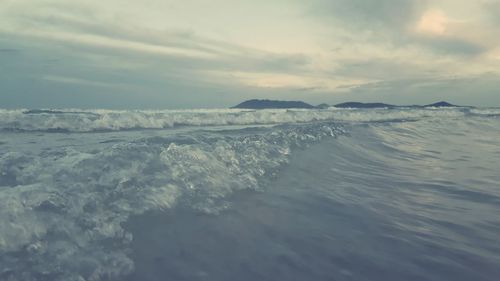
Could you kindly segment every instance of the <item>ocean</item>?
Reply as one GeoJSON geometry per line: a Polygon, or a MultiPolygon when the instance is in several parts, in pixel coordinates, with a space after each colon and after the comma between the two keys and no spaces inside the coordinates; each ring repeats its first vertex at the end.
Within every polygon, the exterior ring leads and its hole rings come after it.
{"type": "Polygon", "coordinates": [[[211,109],[207,110],[0,110],[0,281],[72,281],[261,280],[410,280],[497,281],[500,277],[500,108],[441,108],[266,110],[211,109]]]}

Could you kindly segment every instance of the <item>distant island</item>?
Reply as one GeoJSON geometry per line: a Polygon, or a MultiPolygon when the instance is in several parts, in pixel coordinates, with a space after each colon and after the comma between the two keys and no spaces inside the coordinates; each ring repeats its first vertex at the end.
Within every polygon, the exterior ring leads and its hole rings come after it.
{"type": "Polygon", "coordinates": [[[312,105],[301,101],[281,101],[277,100],[257,99],[252,99],[243,102],[231,108],[242,109],[324,109],[329,107],[344,108],[372,108],[370,109],[379,108],[394,108],[409,107],[414,108],[437,107],[457,107],[459,106],[443,101],[426,105],[395,105],[383,103],[371,103],[353,102],[349,102],[341,103],[333,105],[329,105],[324,103],[317,106],[312,105]]]}
{"type": "Polygon", "coordinates": [[[314,106],[301,101],[285,101],[269,100],[265,99],[261,100],[255,99],[251,99],[253,100],[248,100],[241,103],[231,108],[248,109],[280,109],[295,108],[310,109],[317,108],[314,106]]]}
{"type": "Polygon", "coordinates": [[[342,103],[334,105],[334,107],[341,108],[394,108],[398,106],[382,103],[370,103],[352,102],[344,102],[346,103],[342,103]]]}
{"type": "Polygon", "coordinates": [[[425,105],[396,105],[381,103],[371,103],[351,102],[347,102],[334,105],[332,106],[339,108],[391,108],[408,107],[415,108],[436,107],[459,107],[456,105],[454,105],[444,101],[441,101],[436,103],[425,105]]]}

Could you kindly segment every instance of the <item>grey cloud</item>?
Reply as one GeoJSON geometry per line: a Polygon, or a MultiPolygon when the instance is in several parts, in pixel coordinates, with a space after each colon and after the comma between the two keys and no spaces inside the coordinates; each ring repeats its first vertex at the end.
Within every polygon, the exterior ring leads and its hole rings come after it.
{"type": "Polygon", "coordinates": [[[398,29],[405,28],[407,24],[413,21],[420,15],[422,10],[425,6],[426,0],[380,0],[376,1],[370,0],[316,0],[311,2],[313,4],[311,11],[314,15],[321,15],[329,18],[334,21],[342,21],[346,23],[346,27],[369,29],[376,29],[382,27],[392,29],[398,29]]]}
{"type": "Polygon", "coordinates": [[[52,52],[39,48],[25,53],[22,58],[2,65],[0,69],[0,84],[3,88],[0,92],[0,98],[3,107],[70,107],[141,108],[175,108],[193,106],[213,106],[228,96],[224,92],[229,91],[230,87],[216,87],[198,80],[191,81],[189,75],[180,79],[163,76],[159,71],[159,66],[136,70],[101,69],[98,67],[86,64],[85,59],[65,53],[58,54],[63,58],[56,66],[44,67],[41,63],[52,52]],[[215,91],[221,99],[213,99],[215,91]]]}
{"type": "MultiPolygon", "coordinates": [[[[429,1],[423,0],[381,0],[377,1],[369,0],[317,0],[311,2],[313,6],[313,16],[322,15],[324,20],[332,22],[338,26],[358,32],[369,37],[364,39],[366,43],[375,42],[385,42],[397,47],[404,47],[414,45],[423,47],[435,53],[464,56],[477,55],[486,51],[486,47],[459,38],[447,37],[427,37],[418,35],[413,31],[413,27],[425,11],[429,6],[429,1]]],[[[500,18],[500,6],[491,4],[499,13],[496,17],[500,18]]],[[[356,40],[363,40],[361,36],[356,33],[352,33],[356,40]]]]}
{"type": "Polygon", "coordinates": [[[10,53],[8,54],[15,53],[19,52],[21,51],[17,49],[13,49],[5,48],[4,49],[0,49],[0,53],[10,53]]]}
{"type": "Polygon", "coordinates": [[[343,93],[337,93],[336,97],[338,101],[352,100],[363,101],[382,101],[397,104],[421,104],[435,102],[441,100],[445,100],[455,104],[463,105],[482,106],[490,106],[493,104],[500,104],[500,97],[498,89],[500,88],[500,75],[491,73],[470,77],[463,77],[425,78],[393,80],[357,85],[352,85],[347,94],[343,93]]]}
{"type": "Polygon", "coordinates": [[[444,54],[461,55],[469,56],[478,55],[487,51],[487,48],[478,44],[461,39],[457,38],[449,37],[416,37],[415,40],[424,46],[429,48],[438,53],[444,54]]]}
{"type": "Polygon", "coordinates": [[[496,24],[500,23],[500,1],[496,1],[498,2],[485,2],[483,5],[484,12],[485,14],[492,23],[496,24]]]}
{"type": "Polygon", "coordinates": [[[69,17],[54,15],[46,16],[34,16],[30,18],[31,25],[46,27],[55,30],[59,29],[76,34],[92,35],[101,36],[108,39],[144,44],[156,47],[176,48],[188,51],[197,51],[207,54],[210,58],[184,56],[175,54],[169,55],[165,54],[157,55],[149,53],[140,54],[137,50],[118,49],[107,46],[96,46],[80,44],[73,42],[60,42],[82,51],[87,50],[92,53],[100,53],[113,56],[126,55],[128,60],[132,60],[136,57],[142,59],[153,58],[147,62],[156,62],[160,61],[172,64],[179,68],[190,69],[202,69],[236,71],[266,71],[270,72],[277,71],[286,73],[297,72],[304,66],[310,63],[310,58],[303,54],[279,54],[263,51],[221,41],[213,40],[198,36],[193,32],[181,30],[160,31],[123,26],[109,22],[105,23],[101,22],[97,23],[90,20],[75,16],[69,17]],[[130,53],[135,53],[131,58],[130,53]]]}
{"type": "MultiPolygon", "coordinates": [[[[426,37],[415,34],[411,29],[427,7],[427,0],[312,0],[302,4],[309,8],[309,15],[326,27],[335,26],[350,32],[346,35],[342,33],[327,43],[349,49],[353,45],[360,48],[364,57],[357,60],[346,60],[341,57],[334,61],[335,69],[318,68],[309,55],[298,53],[291,54],[270,52],[246,47],[234,42],[215,40],[202,36],[203,26],[196,30],[175,29],[167,30],[153,30],[119,22],[111,17],[99,18],[94,10],[83,4],[74,3],[53,5],[29,4],[11,13],[11,23],[19,23],[18,30],[0,35],[0,86],[0,98],[4,106],[36,105],[40,106],[109,107],[168,107],[219,106],[232,105],[245,98],[256,97],[265,98],[302,99],[316,103],[352,100],[381,101],[396,103],[424,103],[444,99],[461,104],[477,104],[483,101],[500,104],[499,96],[495,89],[500,87],[499,78],[495,76],[461,79],[437,78],[448,72],[429,59],[437,55],[455,56],[449,60],[459,64],[468,61],[474,63],[473,56],[486,52],[485,47],[458,38],[426,37]],[[346,79],[377,80],[382,82],[347,86],[332,93],[321,83],[308,83],[302,87],[274,89],[252,88],[230,78],[230,72],[248,72],[254,74],[276,73],[317,78],[322,81],[346,79]],[[98,39],[113,40],[116,44],[104,44],[31,35],[24,30],[39,30],[76,36],[92,36],[98,39]],[[125,47],[128,43],[139,44],[154,48],[177,48],[180,52],[158,52],[125,47]],[[412,56],[416,46],[424,61],[416,61],[412,56]],[[398,54],[391,57],[391,50],[397,50],[398,54]],[[202,56],[191,55],[190,51],[202,56]],[[212,76],[205,73],[217,73],[212,76]]],[[[348,57],[356,56],[354,47],[352,52],[346,52],[348,57]]]]}
{"type": "Polygon", "coordinates": [[[250,97],[272,92],[271,90],[251,88],[240,85],[234,81],[213,81],[198,72],[203,70],[242,71],[274,70],[285,71],[295,65],[307,63],[308,59],[300,55],[285,55],[262,53],[262,57],[250,56],[231,57],[223,56],[215,60],[174,56],[166,56],[120,49],[105,48],[68,42],[55,42],[43,39],[9,35],[2,38],[12,45],[25,46],[25,50],[19,58],[10,57],[4,60],[0,72],[0,84],[2,88],[0,95],[3,107],[29,106],[34,107],[96,107],[132,108],[143,107],[155,108],[204,107],[213,107],[226,102],[228,106],[238,102],[244,97],[250,97]],[[125,66],[114,65],[116,62],[124,62],[125,66]]]}
{"type": "Polygon", "coordinates": [[[361,59],[359,60],[346,60],[340,61],[340,66],[334,72],[335,75],[347,76],[368,79],[373,79],[377,80],[386,79],[389,77],[392,79],[403,79],[433,76],[437,74],[436,70],[416,64],[415,62],[409,59],[405,61],[400,60],[380,59],[361,59]]]}
{"type": "Polygon", "coordinates": [[[301,88],[297,88],[289,89],[292,91],[305,92],[309,92],[314,91],[323,90],[323,88],[319,87],[305,87],[301,88]]]}
{"type": "Polygon", "coordinates": [[[164,46],[180,48],[205,52],[209,54],[219,54],[222,52],[229,52],[232,50],[238,50],[238,46],[234,46],[226,43],[199,38],[192,32],[184,30],[156,31],[118,24],[111,22],[94,21],[88,18],[68,17],[57,15],[36,15],[29,18],[31,26],[52,28],[58,30],[73,32],[80,34],[88,34],[100,36],[108,38],[142,43],[157,46],[164,46]]]}

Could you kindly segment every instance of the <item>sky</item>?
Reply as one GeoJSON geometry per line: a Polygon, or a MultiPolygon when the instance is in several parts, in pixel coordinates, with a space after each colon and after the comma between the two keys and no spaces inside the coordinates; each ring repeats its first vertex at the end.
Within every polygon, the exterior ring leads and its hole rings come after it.
{"type": "Polygon", "coordinates": [[[445,100],[456,104],[482,106],[500,106],[500,0],[247,0],[143,0],[139,1],[111,0],[0,0],[0,108],[207,108],[231,106],[249,98],[301,100],[314,104],[351,101],[384,102],[399,104],[424,104],[445,100]]]}

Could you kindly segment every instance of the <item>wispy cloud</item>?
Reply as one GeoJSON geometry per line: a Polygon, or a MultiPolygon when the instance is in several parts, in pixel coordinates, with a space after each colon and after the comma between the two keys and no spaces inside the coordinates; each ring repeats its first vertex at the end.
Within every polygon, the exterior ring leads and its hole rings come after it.
{"type": "MultiPolygon", "coordinates": [[[[165,97],[165,104],[174,104],[179,92],[192,97],[192,106],[200,105],[199,90],[211,99],[228,92],[234,93],[221,105],[251,94],[272,95],[275,90],[300,92],[304,100],[321,95],[331,100],[340,98],[339,93],[359,94],[360,88],[369,89],[377,96],[395,98],[391,95],[380,95],[380,88],[367,86],[399,81],[409,88],[413,87],[409,81],[441,81],[450,77],[478,77],[485,73],[498,73],[500,68],[500,34],[497,18],[500,6],[496,0],[474,2],[441,0],[432,1],[420,0],[355,0],[269,1],[257,0],[251,4],[226,0],[217,0],[209,5],[202,1],[145,0],[142,4],[132,2],[126,5],[117,0],[102,1],[22,0],[5,0],[0,5],[0,58],[4,63],[3,73],[8,73],[10,87],[15,87],[12,78],[52,83],[82,88],[107,88],[107,92],[122,91],[116,85],[133,85],[134,92],[148,92],[165,97]]],[[[400,88],[392,87],[384,90],[405,97],[400,88]]],[[[441,91],[451,96],[453,91],[441,91]]]]}
{"type": "Polygon", "coordinates": [[[46,75],[47,76],[42,76],[41,79],[52,82],[57,83],[69,84],[80,85],[109,88],[119,89],[123,89],[131,86],[126,84],[120,83],[110,83],[106,82],[89,80],[75,77],[60,76],[46,75]]]}

